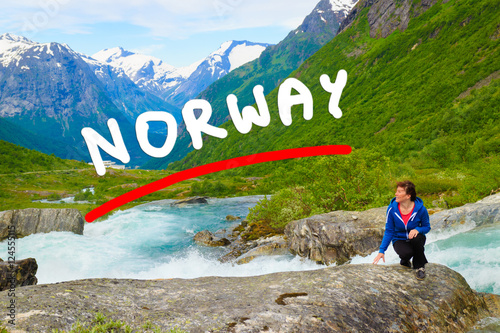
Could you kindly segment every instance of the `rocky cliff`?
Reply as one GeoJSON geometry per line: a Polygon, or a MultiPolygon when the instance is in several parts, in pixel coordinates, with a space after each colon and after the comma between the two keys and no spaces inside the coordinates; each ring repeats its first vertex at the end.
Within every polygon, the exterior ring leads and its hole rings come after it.
{"type": "Polygon", "coordinates": [[[336,211],[324,214],[314,216],[291,222],[285,227],[285,233],[289,246],[290,252],[310,259],[322,263],[329,264],[333,263],[342,264],[349,260],[352,256],[359,255],[368,255],[377,249],[383,237],[385,225],[385,217],[386,207],[367,210],[363,212],[358,212],[336,211]]]}
{"type": "Polygon", "coordinates": [[[8,238],[8,226],[15,226],[16,237],[19,238],[36,233],[47,233],[53,231],[69,231],[79,235],[83,234],[84,220],[80,212],[76,209],[42,209],[30,208],[28,209],[4,211],[0,212],[0,241],[8,238]]]}
{"type": "MultiPolygon", "coordinates": [[[[175,327],[191,332],[422,332],[463,332],[469,330],[479,319],[499,315],[490,312],[483,296],[471,290],[461,275],[444,266],[430,263],[427,268],[428,275],[425,281],[416,280],[411,271],[399,266],[382,266],[365,264],[333,267],[312,271],[278,273],[255,277],[210,277],[187,280],[182,279],[145,281],[137,280],[93,279],[25,287],[16,291],[16,330],[23,331],[49,331],[53,329],[69,330],[77,320],[89,323],[97,311],[114,320],[119,320],[140,331],[146,322],[165,330],[175,327]]],[[[1,292],[0,307],[5,308],[9,301],[5,292],[1,292]]]]}
{"type": "Polygon", "coordinates": [[[435,4],[438,0],[428,0],[412,1],[406,0],[402,1],[398,0],[382,0],[378,1],[372,0],[360,0],[342,22],[338,32],[339,33],[348,28],[360,15],[364,8],[370,7],[367,16],[370,29],[370,37],[375,38],[385,38],[397,29],[404,31],[408,26],[410,19],[418,16],[427,10],[435,4]]]}

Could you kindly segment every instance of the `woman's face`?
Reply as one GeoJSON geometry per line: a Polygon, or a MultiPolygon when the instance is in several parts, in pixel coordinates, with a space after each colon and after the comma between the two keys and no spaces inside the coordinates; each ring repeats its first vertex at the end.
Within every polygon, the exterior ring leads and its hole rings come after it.
{"type": "Polygon", "coordinates": [[[405,188],[399,187],[398,186],[395,194],[396,200],[398,203],[404,202],[411,199],[411,195],[407,194],[405,188]]]}

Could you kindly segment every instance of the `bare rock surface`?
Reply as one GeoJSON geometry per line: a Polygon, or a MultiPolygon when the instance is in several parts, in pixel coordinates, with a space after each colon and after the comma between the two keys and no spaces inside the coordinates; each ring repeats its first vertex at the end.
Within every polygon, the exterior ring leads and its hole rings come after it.
{"type": "Polygon", "coordinates": [[[29,208],[27,209],[2,211],[0,214],[0,241],[8,237],[9,227],[14,225],[17,239],[23,237],[36,233],[46,233],[54,231],[67,231],[82,235],[85,223],[82,214],[76,209],[49,209],[29,208]]]}
{"type": "Polygon", "coordinates": [[[420,15],[437,3],[437,0],[422,0],[418,1],[402,0],[360,0],[356,5],[349,13],[343,21],[337,33],[338,34],[352,25],[357,19],[365,8],[369,8],[367,15],[368,22],[370,29],[370,37],[375,38],[385,38],[391,34],[396,30],[405,31],[411,19],[420,15]]]}
{"type": "Polygon", "coordinates": [[[473,226],[480,226],[488,224],[500,223],[500,193],[498,193],[487,197],[475,203],[470,203],[463,206],[438,212],[430,216],[431,227],[436,231],[456,227],[465,224],[470,224],[473,226]]]}
{"type": "Polygon", "coordinates": [[[248,263],[256,258],[264,256],[283,255],[289,254],[288,245],[286,241],[283,236],[273,236],[273,237],[261,239],[255,241],[255,246],[237,258],[236,263],[239,264],[243,264],[248,263]]]}
{"type": "Polygon", "coordinates": [[[368,255],[375,251],[380,245],[385,229],[385,217],[386,207],[380,207],[361,212],[336,211],[290,222],[285,229],[285,233],[290,251],[294,254],[308,258],[317,262],[327,264],[335,263],[340,264],[347,262],[352,256],[359,255],[368,255]]]}
{"type": "MultiPolygon", "coordinates": [[[[253,277],[207,277],[189,280],[179,279],[161,280],[93,279],[25,287],[16,290],[16,329],[20,332],[45,332],[54,329],[69,330],[76,321],[89,322],[98,311],[115,321],[120,320],[139,332],[144,323],[148,321],[164,330],[176,327],[193,333],[202,332],[427,332],[465,332],[481,319],[499,315],[490,311],[484,295],[473,292],[460,274],[442,265],[427,264],[427,278],[423,281],[416,280],[413,271],[397,265],[380,265],[364,264],[333,267],[312,271],[277,273],[253,277]]],[[[5,308],[9,301],[5,291],[0,293],[0,307],[5,308]]]]}

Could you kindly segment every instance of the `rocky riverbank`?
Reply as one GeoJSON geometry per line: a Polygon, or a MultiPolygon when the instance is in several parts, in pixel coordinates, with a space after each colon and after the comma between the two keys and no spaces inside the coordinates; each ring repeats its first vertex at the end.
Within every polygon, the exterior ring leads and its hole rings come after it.
{"type": "MultiPolygon", "coordinates": [[[[494,307],[488,305],[498,301],[498,296],[478,294],[471,289],[461,275],[442,265],[429,263],[427,280],[419,281],[414,278],[412,271],[398,265],[386,266],[365,264],[361,265],[345,265],[312,271],[276,273],[262,276],[233,278],[210,277],[187,280],[180,279],[164,280],[135,280],[97,279],[72,281],[48,285],[29,286],[16,290],[16,329],[20,332],[41,332],[56,329],[69,330],[76,321],[87,322],[99,312],[114,320],[119,320],[140,331],[146,321],[164,330],[175,327],[191,332],[430,332],[467,332],[482,318],[499,316],[494,307]]],[[[0,307],[5,308],[8,304],[8,299],[4,291],[0,300],[0,307]]]]}
{"type": "MultiPolygon", "coordinates": [[[[254,226],[245,221],[237,228],[233,230],[225,230],[218,233],[222,237],[230,242],[222,244],[229,247],[229,253],[222,257],[221,261],[234,261],[240,263],[248,262],[257,256],[266,255],[276,255],[289,253],[313,260],[321,264],[342,264],[348,262],[356,255],[367,256],[378,249],[382,240],[385,228],[385,222],[386,206],[363,211],[337,211],[313,216],[290,222],[286,227],[283,235],[276,235],[269,231],[270,237],[264,237],[254,240],[248,237],[254,226]]],[[[431,233],[437,233],[461,226],[471,228],[500,222],[500,193],[485,198],[475,203],[467,204],[461,207],[441,211],[430,215],[431,233]]]]}
{"type": "Polygon", "coordinates": [[[9,226],[14,228],[17,238],[24,237],[36,233],[47,233],[53,231],[68,231],[77,234],[83,234],[84,220],[80,212],[76,209],[45,209],[29,208],[28,209],[1,211],[0,214],[0,241],[7,239],[9,232],[9,226]]]}

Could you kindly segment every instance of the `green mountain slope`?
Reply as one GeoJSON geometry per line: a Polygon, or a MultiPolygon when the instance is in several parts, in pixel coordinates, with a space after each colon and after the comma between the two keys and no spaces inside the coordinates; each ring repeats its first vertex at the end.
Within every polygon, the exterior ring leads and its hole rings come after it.
{"type": "Polygon", "coordinates": [[[65,160],[53,155],[47,155],[34,150],[24,148],[6,141],[0,140],[0,174],[5,174],[25,172],[57,170],[89,168],[89,166],[85,163],[73,160],[65,160]]]}
{"type": "MultiPolygon", "coordinates": [[[[367,170],[379,168],[383,178],[391,179],[406,176],[421,177],[428,170],[430,184],[441,184],[438,173],[455,169],[450,186],[436,186],[437,191],[467,190],[479,195],[486,195],[499,187],[500,119],[500,9],[497,2],[492,0],[471,1],[438,1],[429,8],[418,1],[379,0],[359,2],[347,28],[305,62],[292,76],[297,78],[310,89],[314,98],[314,117],[307,122],[302,116],[302,106],[293,107],[293,124],[286,128],[279,119],[277,107],[277,88],[266,97],[271,111],[271,124],[265,128],[254,127],[248,135],[239,134],[230,121],[223,125],[229,132],[227,139],[206,138],[202,149],[173,164],[173,168],[184,169],[215,161],[259,152],[298,147],[331,144],[348,144],[361,153],[349,158],[359,162],[353,167],[367,165],[367,170]],[[328,112],[329,94],[324,91],[319,83],[320,74],[329,74],[333,81],[340,68],[347,71],[348,79],[339,105],[343,112],[341,119],[334,119],[328,112]],[[461,181],[463,175],[468,181],[461,181]]],[[[287,179],[280,186],[301,184],[296,169],[312,169],[319,159],[310,158],[299,161],[255,166],[239,172],[257,172],[276,175],[273,179],[287,179]],[[283,165],[287,166],[285,170],[274,169],[283,165]]],[[[378,193],[379,204],[392,194],[392,186],[378,193]]],[[[376,201],[374,197],[360,201],[360,207],[376,201]]],[[[345,204],[328,208],[356,208],[345,204]]],[[[357,186],[369,188],[368,183],[361,181],[357,186]]]]}
{"type": "Polygon", "coordinates": [[[78,152],[72,147],[71,147],[59,140],[42,136],[29,131],[20,126],[13,123],[4,118],[0,118],[0,140],[4,140],[23,147],[29,147],[46,154],[56,154],[54,155],[70,159],[79,159],[81,158],[78,152]]]}
{"type": "MultiPolygon", "coordinates": [[[[354,147],[380,149],[388,155],[404,159],[411,156],[431,156],[430,148],[423,149],[451,137],[462,138],[468,151],[473,147],[476,137],[482,137],[489,145],[499,137],[486,134],[498,128],[499,109],[494,104],[498,97],[496,93],[500,67],[499,37],[500,11],[493,1],[450,1],[445,4],[438,3],[419,16],[411,19],[406,31],[395,30],[388,38],[369,38],[370,27],[366,15],[369,8],[365,8],[350,28],[342,33],[308,60],[292,76],[296,77],[311,89],[315,101],[313,119],[306,121],[302,119],[302,107],[296,107],[293,116],[293,124],[286,128],[280,121],[277,110],[277,89],[266,97],[271,111],[271,124],[265,128],[254,127],[248,135],[240,135],[229,122],[223,125],[229,132],[228,138],[221,140],[207,137],[203,148],[177,165],[183,168],[259,151],[323,144],[349,144],[354,147]],[[339,69],[345,69],[348,74],[348,82],[343,92],[340,107],[343,111],[342,119],[335,119],[327,112],[329,96],[319,85],[320,74],[327,73],[334,79],[339,69]],[[463,112],[464,107],[470,104],[480,104],[471,112],[463,112]],[[471,100],[463,98],[470,89],[473,93],[471,100]],[[488,83],[488,89],[476,89],[488,83]],[[218,156],[210,159],[208,155],[218,156]]],[[[444,165],[464,159],[456,157],[452,159],[435,159],[436,165],[444,165]]],[[[486,149],[482,157],[498,152],[486,149]]]]}
{"type": "MultiPolygon", "coordinates": [[[[285,39],[276,45],[269,46],[259,58],[238,68],[212,84],[197,97],[209,101],[214,111],[210,123],[217,126],[229,120],[226,98],[229,94],[237,94],[239,106],[250,105],[254,103],[253,89],[255,85],[263,85],[265,94],[272,91],[285,78],[308,58],[334,37],[345,14],[345,11],[333,11],[330,2],[326,0],[322,0],[298,28],[290,32],[285,39]]],[[[166,157],[162,159],[152,159],[143,167],[148,169],[162,169],[167,168],[168,164],[184,157],[193,149],[190,144],[190,136],[183,130],[172,152],[166,157]]]]}

